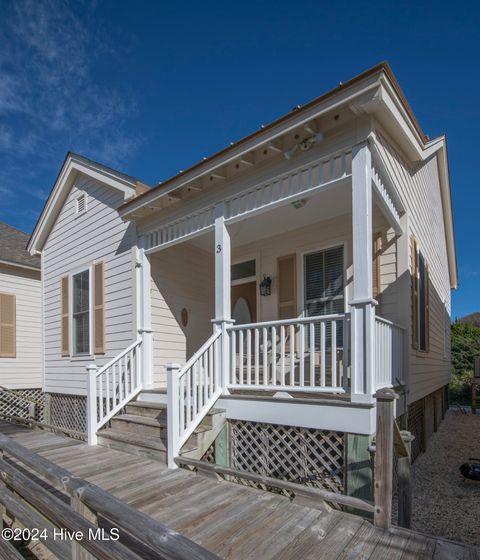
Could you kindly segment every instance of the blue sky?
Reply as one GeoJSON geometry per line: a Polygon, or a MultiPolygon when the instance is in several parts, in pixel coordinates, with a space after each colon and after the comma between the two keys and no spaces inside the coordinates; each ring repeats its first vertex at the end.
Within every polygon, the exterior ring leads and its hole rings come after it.
{"type": "Polygon", "coordinates": [[[445,132],[448,137],[461,288],[453,295],[453,316],[480,310],[480,256],[478,247],[480,196],[476,169],[480,115],[478,92],[480,84],[479,51],[480,6],[476,3],[418,2],[282,2],[198,2],[122,1],[0,0],[0,219],[30,233],[68,150],[75,151],[154,184],[253,130],[383,60],[389,61],[425,132],[432,137],[445,132]]]}

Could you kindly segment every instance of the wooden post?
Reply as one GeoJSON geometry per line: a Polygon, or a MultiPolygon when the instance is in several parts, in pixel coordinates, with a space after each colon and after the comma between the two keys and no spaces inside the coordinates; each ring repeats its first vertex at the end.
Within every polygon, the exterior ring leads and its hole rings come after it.
{"type": "Polygon", "coordinates": [[[411,443],[414,438],[409,431],[401,431],[401,437],[403,441],[406,452],[397,458],[397,484],[398,506],[398,526],[410,529],[411,525],[412,501],[411,478],[411,443]]]}
{"type": "MultiPolygon", "coordinates": [[[[81,515],[96,526],[98,525],[97,514],[90,508],[82,502],[81,498],[74,494],[70,494],[70,504],[73,510],[81,515]]],[[[81,545],[82,541],[71,540],[72,552],[72,560],[95,560],[96,557],[89,552],[81,545]]],[[[83,537],[85,539],[89,539],[90,535],[85,533],[83,537]]]]}
{"type": "Polygon", "coordinates": [[[168,439],[167,444],[167,464],[168,468],[173,469],[179,468],[175,462],[175,458],[178,454],[180,450],[178,447],[180,425],[179,418],[179,372],[181,365],[174,363],[166,364],[167,372],[167,435],[168,439]]]}
{"type": "Polygon", "coordinates": [[[137,311],[140,321],[137,320],[137,327],[140,322],[139,334],[141,334],[143,342],[141,350],[142,356],[142,366],[143,388],[151,388],[153,385],[153,335],[151,319],[151,264],[149,258],[144,249],[145,239],[143,235],[139,239],[140,248],[138,254],[139,271],[138,275],[138,304],[141,307],[137,311]]]}
{"type": "MultiPolygon", "coordinates": [[[[98,421],[97,416],[97,402],[96,379],[97,367],[94,363],[87,366],[87,439],[88,445],[97,445],[97,425],[98,421]]],[[[104,406],[102,402],[100,406],[104,406]]]]}
{"type": "Polygon", "coordinates": [[[215,440],[214,444],[215,454],[215,464],[227,467],[231,466],[230,465],[230,452],[229,454],[230,446],[229,442],[230,436],[230,432],[229,425],[228,420],[215,440]]]}
{"type": "Polygon", "coordinates": [[[351,318],[351,345],[352,385],[351,398],[352,402],[372,402],[372,395],[375,390],[374,351],[373,341],[374,333],[375,309],[376,302],[373,298],[372,247],[372,172],[371,153],[368,140],[355,146],[352,151],[352,220],[353,242],[353,298],[350,302],[351,318]]]}
{"type": "Polygon", "coordinates": [[[383,388],[376,392],[374,396],[377,401],[376,426],[375,478],[374,495],[375,506],[374,519],[375,526],[386,528],[391,527],[393,471],[393,437],[395,400],[398,396],[393,389],[387,388],[383,388]]]}

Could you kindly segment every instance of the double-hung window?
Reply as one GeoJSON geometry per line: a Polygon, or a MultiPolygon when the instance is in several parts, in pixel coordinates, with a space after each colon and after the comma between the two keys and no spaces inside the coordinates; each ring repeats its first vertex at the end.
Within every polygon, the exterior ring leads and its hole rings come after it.
{"type": "Polygon", "coordinates": [[[90,271],[87,269],[72,276],[72,332],[73,354],[75,355],[90,354],[90,271]]]}

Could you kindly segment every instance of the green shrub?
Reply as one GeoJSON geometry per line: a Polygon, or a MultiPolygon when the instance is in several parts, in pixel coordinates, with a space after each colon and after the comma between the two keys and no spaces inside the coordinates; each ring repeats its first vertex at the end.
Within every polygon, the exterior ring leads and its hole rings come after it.
{"type": "Polygon", "coordinates": [[[452,337],[451,341],[452,347],[452,378],[450,384],[450,399],[452,403],[471,404],[471,388],[470,381],[473,377],[474,363],[474,356],[480,356],[480,327],[475,326],[468,324],[457,322],[452,325],[452,337]]]}

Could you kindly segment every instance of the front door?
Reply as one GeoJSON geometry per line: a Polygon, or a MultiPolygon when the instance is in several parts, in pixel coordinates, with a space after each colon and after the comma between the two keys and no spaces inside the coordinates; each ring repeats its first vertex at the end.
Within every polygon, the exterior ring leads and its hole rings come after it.
{"type": "Polygon", "coordinates": [[[256,281],[249,281],[249,282],[233,285],[231,291],[232,319],[234,319],[236,324],[244,324],[256,322],[257,292],[257,286],[256,281]]]}

